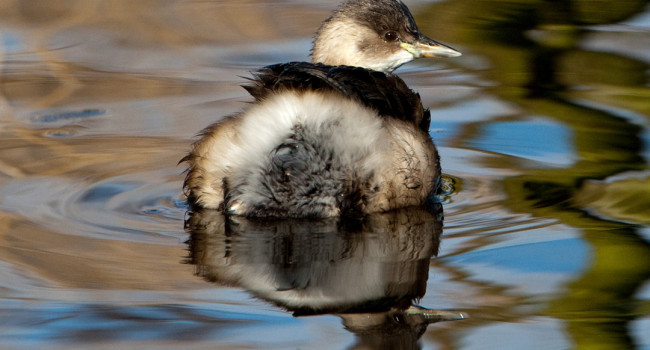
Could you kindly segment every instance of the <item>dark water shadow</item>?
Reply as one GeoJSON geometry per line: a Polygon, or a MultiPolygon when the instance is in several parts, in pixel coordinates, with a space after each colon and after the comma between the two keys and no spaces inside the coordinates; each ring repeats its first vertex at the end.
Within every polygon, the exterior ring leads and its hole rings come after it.
{"type": "Polygon", "coordinates": [[[254,296],[287,310],[298,316],[334,314],[341,318],[346,329],[356,335],[358,341],[352,348],[395,349],[416,349],[418,340],[430,323],[465,318],[465,314],[457,311],[431,310],[415,304],[426,292],[430,259],[437,255],[442,231],[442,210],[411,208],[392,212],[372,215],[362,219],[288,220],[265,221],[238,217],[226,217],[221,212],[209,210],[189,213],[186,228],[190,234],[188,242],[190,253],[188,262],[196,265],[196,274],[211,282],[242,288],[254,296]]]}

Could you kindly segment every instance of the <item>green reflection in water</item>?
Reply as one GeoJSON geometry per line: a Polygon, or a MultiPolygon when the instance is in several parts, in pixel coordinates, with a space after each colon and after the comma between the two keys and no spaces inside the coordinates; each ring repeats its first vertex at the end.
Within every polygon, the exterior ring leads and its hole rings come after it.
{"type": "MultiPolygon", "coordinates": [[[[551,301],[543,314],[565,320],[568,333],[578,349],[613,349],[632,348],[634,343],[628,333],[629,323],[647,311],[647,305],[640,307],[634,294],[650,277],[650,244],[637,233],[647,216],[635,224],[609,221],[590,215],[584,208],[584,198],[589,198],[590,187],[584,185],[592,179],[603,179],[628,171],[648,171],[648,166],[641,154],[643,150],[642,127],[621,116],[594,106],[607,105],[647,116],[650,109],[647,79],[648,64],[617,53],[606,53],[586,50],[580,45],[591,32],[583,25],[604,24],[622,21],[644,9],[649,1],[485,1],[457,0],[434,4],[419,14],[417,19],[425,33],[435,33],[436,38],[462,47],[465,54],[477,55],[488,62],[489,68],[475,73],[496,84],[486,92],[518,106],[529,115],[542,115],[562,123],[573,130],[575,151],[579,158],[575,163],[564,168],[542,169],[519,169],[523,175],[503,179],[503,186],[508,197],[502,204],[511,210],[556,219],[562,223],[581,229],[585,241],[592,246],[592,264],[568,285],[566,291],[551,301]]],[[[476,134],[477,125],[471,125],[460,133],[457,143],[470,139],[476,134]]],[[[650,203],[650,195],[631,186],[621,188],[633,195],[647,197],[637,202],[650,203]]],[[[485,159],[484,166],[508,168],[513,163],[497,164],[503,160],[485,159]]]]}

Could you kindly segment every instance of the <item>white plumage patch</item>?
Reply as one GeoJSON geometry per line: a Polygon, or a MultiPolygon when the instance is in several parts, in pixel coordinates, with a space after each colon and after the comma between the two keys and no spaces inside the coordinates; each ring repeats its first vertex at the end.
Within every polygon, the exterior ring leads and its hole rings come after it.
{"type": "Polygon", "coordinates": [[[364,173],[381,172],[390,168],[390,162],[385,161],[390,155],[391,144],[389,135],[377,113],[356,102],[343,98],[338,94],[328,93],[286,91],[275,95],[253,106],[234,120],[227,120],[212,133],[205,136],[196,150],[202,154],[197,160],[195,168],[204,169],[212,179],[205,184],[213,188],[201,189],[201,193],[206,194],[205,198],[199,198],[199,204],[212,208],[218,208],[223,198],[220,180],[224,178],[237,179],[238,183],[244,183],[246,187],[238,198],[234,199],[229,210],[235,214],[242,214],[253,204],[268,200],[257,189],[262,188],[265,174],[271,160],[270,152],[292,135],[297,125],[313,135],[336,155],[342,166],[364,173]]]}

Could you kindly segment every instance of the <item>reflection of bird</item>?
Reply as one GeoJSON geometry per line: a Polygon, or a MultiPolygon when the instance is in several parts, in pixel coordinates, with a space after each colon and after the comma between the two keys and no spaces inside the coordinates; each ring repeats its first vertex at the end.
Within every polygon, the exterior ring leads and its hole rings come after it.
{"type": "Polygon", "coordinates": [[[332,313],[370,313],[405,310],[425,294],[431,257],[437,255],[442,231],[442,206],[420,208],[409,208],[382,213],[373,213],[360,218],[286,219],[264,219],[229,216],[215,210],[196,210],[189,214],[185,226],[190,236],[188,242],[190,254],[189,261],[197,266],[197,274],[212,282],[242,288],[255,296],[300,315],[332,313]]]}
{"type": "Polygon", "coordinates": [[[422,107],[419,95],[410,90],[402,80],[389,72],[401,65],[419,57],[451,57],[460,55],[457,51],[431,40],[420,33],[407,7],[399,0],[351,0],[343,3],[318,30],[312,51],[313,63],[297,62],[265,67],[256,73],[251,85],[245,88],[255,97],[256,103],[243,112],[229,117],[205,129],[188,156],[183,159],[190,165],[184,185],[192,208],[219,208],[227,213],[247,216],[322,217],[363,214],[422,204],[436,188],[440,176],[439,157],[428,132],[430,113],[422,107]]]}
{"type": "Polygon", "coordinates": [[[417,342],[429,323],[462,319],[466,317],[464,313],[452,310],[431,310],[412,304],[424,296],[427,286],[429,267],[432,257],[437,255],[442,231],[442,207],[435,205],[369,214],[361,218],[300,218],[264,219],[229,216],[215,210],[197,210],[190,213],[185,223],[189,236],[187,262],[196,265],[196,274],[211,282],[244,289],[253,296],[290,311],[296,316],[334,314],[341,318],[347,330],[358,336],[354,349],[419,349],[417,342]]]}

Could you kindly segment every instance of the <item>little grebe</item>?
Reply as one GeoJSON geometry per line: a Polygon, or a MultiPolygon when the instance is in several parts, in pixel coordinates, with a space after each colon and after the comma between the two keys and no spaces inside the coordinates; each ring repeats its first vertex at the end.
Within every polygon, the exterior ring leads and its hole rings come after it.
{"type": "Polygon", "coordinates": [[[295,62],[268,66],[256,72],[251,85],[245,87],[256,102],[242,112],[228,117],[204,129],[191,151],[183,160],[189,164],[184,186],[191,208],[221,209],[227,214],[255,217],[326,217],[364,214],[423,204],[437,189],[440,176],[439,155],[429,135],[430,114],[421,104],[419,95],[411,90],[400,78],[390,72],[405,63],[420,57],[456,57],[461,53],[421,35],[408,8],[400,0],[348,0],[339,6],[317,31],[312,52],[312,62],[295,62]]]}

